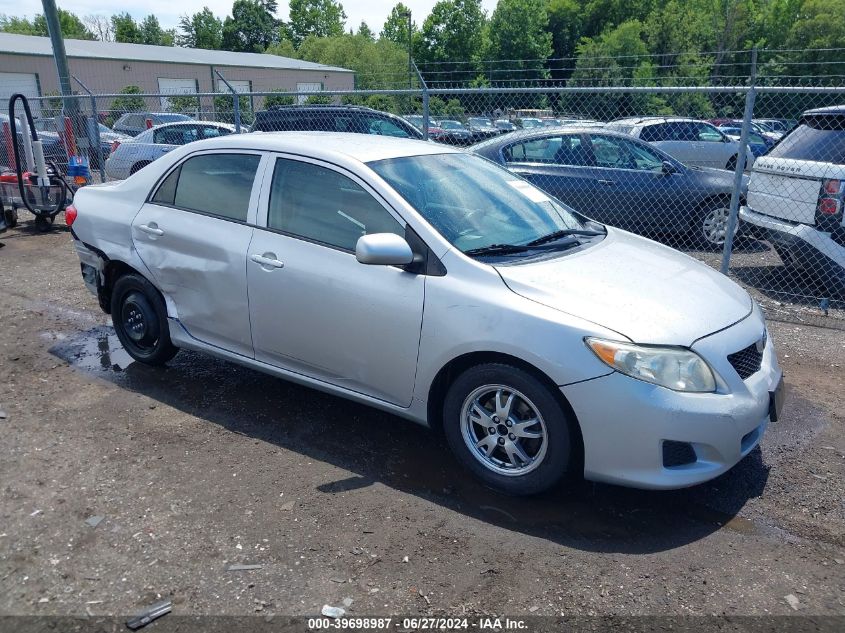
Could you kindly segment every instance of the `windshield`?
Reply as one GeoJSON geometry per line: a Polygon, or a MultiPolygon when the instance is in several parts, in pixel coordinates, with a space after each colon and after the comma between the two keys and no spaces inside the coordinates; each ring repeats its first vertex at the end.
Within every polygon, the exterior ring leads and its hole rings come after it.
{"type": "Polygon", "coordinates": [[[489,120],[481,118],[471,118],[467,121],[472,125],[479,127],[493,127],[489,120]]]}
{"type": "Polygon", "coordinates": [[[464,252],[497,244],[523,245],[560,230],[585,228],[584,224],[573,212],[526,181],[480,157],[461,153],[449,153],[388,159],[368,163],[370,167],[392,187],[454,246],[464,252]]]}
{"type": "Polygon", "coordinates": [[[155,114],[155,120],[161,123],[176,122],[190,120],[189,116],[181,114],[172,114],[155,114]]]}
{"type": "Polygon", "coordinates": [[[441,122],[440,127],[444,129],[464,129],[462,124],[456,121],[449,120],[445,120],[441,122]]]}
{"type": "Polygon", "coordinates": [[[523,128],[529,128],[542,127],[543,123],[538,119],[526,118],[522,120],[523,128]]]}

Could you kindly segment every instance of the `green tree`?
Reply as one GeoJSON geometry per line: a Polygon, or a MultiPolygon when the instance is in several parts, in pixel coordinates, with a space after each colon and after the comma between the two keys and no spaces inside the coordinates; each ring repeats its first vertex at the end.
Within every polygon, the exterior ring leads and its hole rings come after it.
{"type": "Polygon", "coordinates": [[[223,24],[222,37],[222,49],[241,52],[262,52],[279,39],[279,22],[274,16],[278,6],[275,0],[235,0],[232,9],[232,16],[226,18],[223,24]]]}
{"type": "Polygon", "coordinates": [[[568,79],[571,73],[576,49],[581,37],[583,16],[581,10],[581,6],[578,0],[550,0],[547,6],[548,22],[548,29],[552,36],[552,57],[556,59],[549,64],[551,76],[555,79],[562,80],[568,79]]]}
{"type": "MultiPolygon", "coordinates": [[[[49,36],[46,20],[42,14],[36,14],[32,21],[24,17],[22,18],[4,15],[0,15],[0,31],[19,34],[41,36],[49,36]]],[[[59,20],[63,37],[69,39],[75,39],[92,40],[96,39],[93,33],[88,29],[80,18],[71,12],[58,8],[59,20]]]]}
{"type": "Polygon", "coordinates": [[[186,94],[168,95],[167,100],[169,104],[168,110],[171,112],[176,112],[195,116],[199,114],[200,105],[198,96],[186,94]]]}
{"type": "Polygon", "coordinates": [[[333,0],[290,0],[289,7],[289,26],[293,42],[298,47],[307,36],[326,37],[338,36],[343,34],[346,17],[342,4],[333,0]]]}
{"type": "Polygon", "coordinates": [[[547,0],[499,0],[488,24],[488,34],[484,56],[485,60],[495,60],[496,73],[490,77],[490,81],[514,79],[527,79],[532,80],[545,75],[546,60],[552,53],[552,35],[547,31],[548,17],[546,10],[547,0]]]}
{"type": "Polygon", "coordinates": [[[156,16],[150,14],[141,21],[139,28],[141,35],[142,44],[166,46],[173,46],[175,42],[175,30],[164,30],[161,26],[156,16]]]}
{"type": "Polygon", "coordinates": [[[329,105],[334,102],[333,97],[328,95],[310,95],[304,100],[304,105],[329,105]]]}
{"type": "Polygon", "coordinates": [[[293,58],[297,58],[297,52],[291,40],[287,39],[281,39],[280,41],[273,44],[264,52],[268,54],[272,54],[284,57],[293,58]]]}
{"type": "Polygon", "coordinates": [[[365,21],[362,21],[358,28],[357,35],[364,37],[373,41],[375,40],[375,35],[366,23],[365,21]]]}
{"type": "MultiPolygon", "coordinates": [[[[214,101],[215,117],[217,121],[234,124],[235,120],[234,113],[234,100],[231,94],[214,96],[214,101]]],[[[245,125],[251,125],[254,120],[254,115],[251,101],[248,95],[238,95],[238,104],[241,123],[245,125]]]]}
{"type": "Polygon", "coordinates": [[[142,94],[141,88],[136,85],[129,85],[120,90],[121,96],[117,97],[113,100],[110,108],[113,112],[114,117],[116,118],[125,112],[143,111],[147,109],[144,98],[136,95],[142,94]]]}
{"type": "Polygon", "coordinates": [[[476,61],[483,48],[483,30],[485,22],[485,16],[481,8],[480,0],[441,0],[434,5],[431,13],[424,21],[419,37],[415,38],[414,47],[415,58],[426,65],[427,70],[438,73],[431,76],[431,82],[462,82],[472,78],[476,67],[465,62],[476,61]]]}
{"type": "Polygon", "coordinates": [[[301,59],[323,64],[351,69],[356,72],[356,86],[361,89],[386,89],[408,85],[407,51],[388,40],[373,41],[363,36],[346,34],[334,37],[308,37],[302,43],[297,52],[301,59]]]}
{"type": "MultiPolygon", "coordinates": [[[[407,47],[409,35],[408,30],[408,16],[410,13],[410,9],[400,2],[391,9],[390,14],[384,24],[380,33],[379,37],[407,47]]],[[[413,21],[411,24],[411,36],[416,30],[416,25],[413,21]]]]}
{"type": "Polygon", "coordinates": [[[143,43],[141,30],[136,22],[128,12],[112,15],[111,18],[115,42],[128,43],[143,43]]]}
{"type": "Polygon", "coordinates": [[[221,20],[214,15],[207,6],[191,16],[185,15],[181,17],[179,26],[181,33],[177,35],[176,41],[182,47],[218,50],[222,47],[223,24],[221,20]]]}

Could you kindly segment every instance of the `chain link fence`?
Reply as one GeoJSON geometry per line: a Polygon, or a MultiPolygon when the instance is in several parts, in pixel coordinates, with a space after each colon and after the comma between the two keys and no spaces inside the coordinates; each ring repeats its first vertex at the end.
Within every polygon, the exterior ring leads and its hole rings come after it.
{"type": "MultiPolygon", "coordinates": [[[[696,77],[690,70],[648,79],[609,77],[597,71],[587,76],[583,67],[568,73],[558,69],[530,79],[511,68],[483,67],[486,77],[455,67],[400,73],[399,88],[328,92],[240,92],[220,77],[225,93],[143,93],[128,89],[116,94],[88,94],[84,86],[70,99],[81,116],[76,122],[64,117],[68,105],[57,96],[31,98],[32,109],[47,155],[62,166],[71,152],[89,156],[94,181],[127,178],[178,145],[226,134],[281,130],[335,131],[422,138],[468,149],[504,166],[588,217],[661,242],[721,270],[748,289],[771,318],[845,329],[845,107],[845,86],[808,84],[788,72],[771,77],[772,57],[758,64],[755,57],[724,61],[724,72],[696,77]]],[[[6,117],[0,163],[12,166],[10,129],[6,117]]],[[[617,58],[616,68],[643,67],[617,58]]]]}

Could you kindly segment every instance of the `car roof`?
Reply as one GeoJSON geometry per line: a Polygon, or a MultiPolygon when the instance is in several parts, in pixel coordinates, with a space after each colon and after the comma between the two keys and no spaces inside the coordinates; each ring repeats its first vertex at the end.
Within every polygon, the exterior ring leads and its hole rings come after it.
{"type": "Polygon", "coordinates": [[[169,122],[157,125],[149,129],[159,129],[171,127],[176,127],[190,125],[195,125],[199,124],[216,126],[232,130],[235,130],[235,126],[232,124],[218,122],[214,121],[198,120],[189,119],[191,120],[169,122]]]}
{"type": "Polygon", "coordinates": [[[802,117],[804,116],[811,115],[815,116],[820,115],[841,115],[845,114],[845,105],[840,105],[836,106],[831,106],[808,110],[802,113],[802,117]]]}
{"type": "Polygon", "coordinates": [[[470,151],[497,146],[502,146],[526,140],[531,140],[547,136],[560,135],[576,135],[586,133],[594,134],[599,133],[603,135],[639,140],[628,134],[593,125],[567,125],[565,126],[540,128],[529,131],[519,130],[494,137],[470,146],[470,151]]]}
{"type": "Polygon", "coordinates": [[[649,123],[656,123],[687,122],[692,121],[710,123],[703,120],[690,117],[649,116],[643,116],[641,117],[630,117],[613,120],[610,124],[628,124],[635,125],[649,123]]]}
{"type": "Polygon", "coordinates": [[[454,153],[461,153],[460,150],[443,145],[420,140],[365,134],[329,132],[314,132],[284,131],[282,132],[254,132],[249,134],[229,135],[223,137],[198,141],[190,144],[197,149],[249,149],[293,153],[330,161],[334,158],[345,157],[364,162],[409,156],[454,153]]]}

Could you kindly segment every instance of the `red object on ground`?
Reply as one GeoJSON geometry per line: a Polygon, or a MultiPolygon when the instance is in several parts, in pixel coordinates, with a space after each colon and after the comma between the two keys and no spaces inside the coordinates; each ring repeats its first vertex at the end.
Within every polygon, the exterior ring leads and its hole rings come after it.
{"type": "Polygon", "coordinates": [[[6,149],[7,158],[9,167],[16,170],[16,164],[14,156],[14,146],[13,144],[10,126],[8,122],[3,122],[3,136],[6,149]]]}

